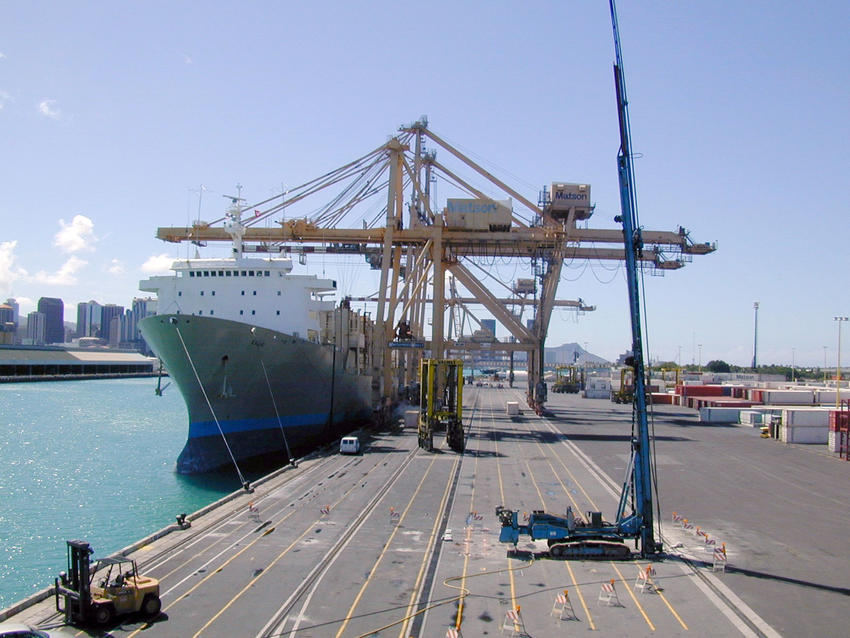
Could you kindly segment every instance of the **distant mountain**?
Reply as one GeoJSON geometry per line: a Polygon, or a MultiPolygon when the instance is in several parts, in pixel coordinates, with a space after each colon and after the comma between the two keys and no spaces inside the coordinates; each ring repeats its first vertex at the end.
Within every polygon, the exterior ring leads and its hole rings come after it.
{"type": "Polygon", "coordinates": [[[557,365],[588,364],[608,364],[608,361],[583,349],[578,343],[567,343],[554,348],[545,348],[545,363],[557,365]]]}

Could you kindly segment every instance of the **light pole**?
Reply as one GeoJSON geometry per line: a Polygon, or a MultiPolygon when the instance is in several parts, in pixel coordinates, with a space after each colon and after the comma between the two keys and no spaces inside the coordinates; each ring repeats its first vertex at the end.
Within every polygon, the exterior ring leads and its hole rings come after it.
{"type": "Polygon", "coordinates": [[[699,364],[698,362],[700,372],[702,371],[701,364],[701,354],[702,344],[698,344],[699,352],[699,364]]]}
{"type": "Polygon", "coordinates": [[[848,316],[835,316],[834,321],[838,322],[838,343],[837,366],[836,404],[836,409],[840,409],[840,397],[841,375],[841,327],[842,323],[848,321],[848,316]]]}
{"type": "Polygon", "coordinates": [[[823,347],[824,354],[824,358],[823,375],[824,382],[826,385],[827,377],[827,371],[826,373],[827,365],[827,347],[825,344],[823,347]]]}
{"type": "Polygon", "coordinates": [[[792,347],[792,382],[795,382],[796,378],[795,377],[795,353],[796,349],[792,347]]]}
{"type": "Polygon", "coordinates": [[[754,372],[756,371],[757,363],[757,343],[758,321],[758,314],[759,302],[755,301],[753,305],[754,309],[754,341],[753,354],[752,367],[754,372]]]}

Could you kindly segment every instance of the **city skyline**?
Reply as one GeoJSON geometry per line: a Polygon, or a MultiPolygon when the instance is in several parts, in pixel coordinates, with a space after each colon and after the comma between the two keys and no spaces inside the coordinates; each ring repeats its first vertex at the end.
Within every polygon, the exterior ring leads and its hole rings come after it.
{"type": "Polygon", "coordinates": [[[70,306],[66,307],[62,298],[40,297],[37,310],[22,313],[16,298],[8,298],[0,307],[9,309],[8,317],[4,316],[1,328],[4,333],[9,332],[7,323],[14,324],[12,343],[27,345],[56,345],[69,344],[73,339],[89,338],[113,346],[136,347],[143,351],[149,351],[137,328],[139,320],[154,313],[157,301],[149,297],[134,297],[129,307],[111,303],[100,304],[94,301],[78,302],[75,309],[70,306]],[[76,321],[68,321],[67,313],[76,310],[76,321]]]}

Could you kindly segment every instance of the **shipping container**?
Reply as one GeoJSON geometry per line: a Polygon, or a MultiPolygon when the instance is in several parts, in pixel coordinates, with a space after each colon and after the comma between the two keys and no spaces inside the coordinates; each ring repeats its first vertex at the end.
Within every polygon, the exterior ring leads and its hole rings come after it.
{"type": "Polygon", "coordinates": [[[766,404],[797,405],[812,405],[814,402],[814,392],[811,390],[786,390],[772,389],[763,391],[762,402],[766,404]]]}
{"type": "Polygon", "coordinates": [[[812,444],[828,444],[828,427],[798,426],[788,425],[782,424],[780,431],[780,440],[787,443],[812,444]]]}
{"type": "Polygon", "coordinates": [[[808,427],[826,427],[828,430],[829,420],[829,410],[821,408],[789,408],[782,410],[782,423],[789,426],[808,427]]]}
{"type": "Polygon", "coordinates": [[[741,410],[740,415],[740,423],[746,425],[750,425],[754,427],[761,426],[764,422],[764,415],[762,412],[755,410],[741,410]]]}
{"type": "Polygon", "coordinates": [[[699,409],[700,422],[709,423],[725,423],[730,424],[739,422],[740,414],[740,408],[712,407],[704,407],[699,409]]]}

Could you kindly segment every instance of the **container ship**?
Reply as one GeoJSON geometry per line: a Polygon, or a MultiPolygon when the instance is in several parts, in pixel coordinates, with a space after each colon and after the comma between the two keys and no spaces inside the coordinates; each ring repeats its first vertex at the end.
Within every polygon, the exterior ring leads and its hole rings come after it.
{"type": "Polygon", "coordinates": [[[250,258],[243,255],[241,214],[238,205],[229,212],[225,227],[233,238],[233,258],[175,260],[172,265],[173,275],[152,277],[140,283],[140,290],[157,294],[157,314],[143,319],[138,325],[143,337],[162,362],[185,400],[189,418],[188,439],[176,462],[179,474],[202,473],[254,457],[292,455],[333,438],[371,417],[373,398],[371,348],[374,324],[367,316],[353,310],[345,299],[337,306],[325,297],[336,293],[336,282],[313,275],[292,275],[293,264],[290,258],[250,258]]]}

